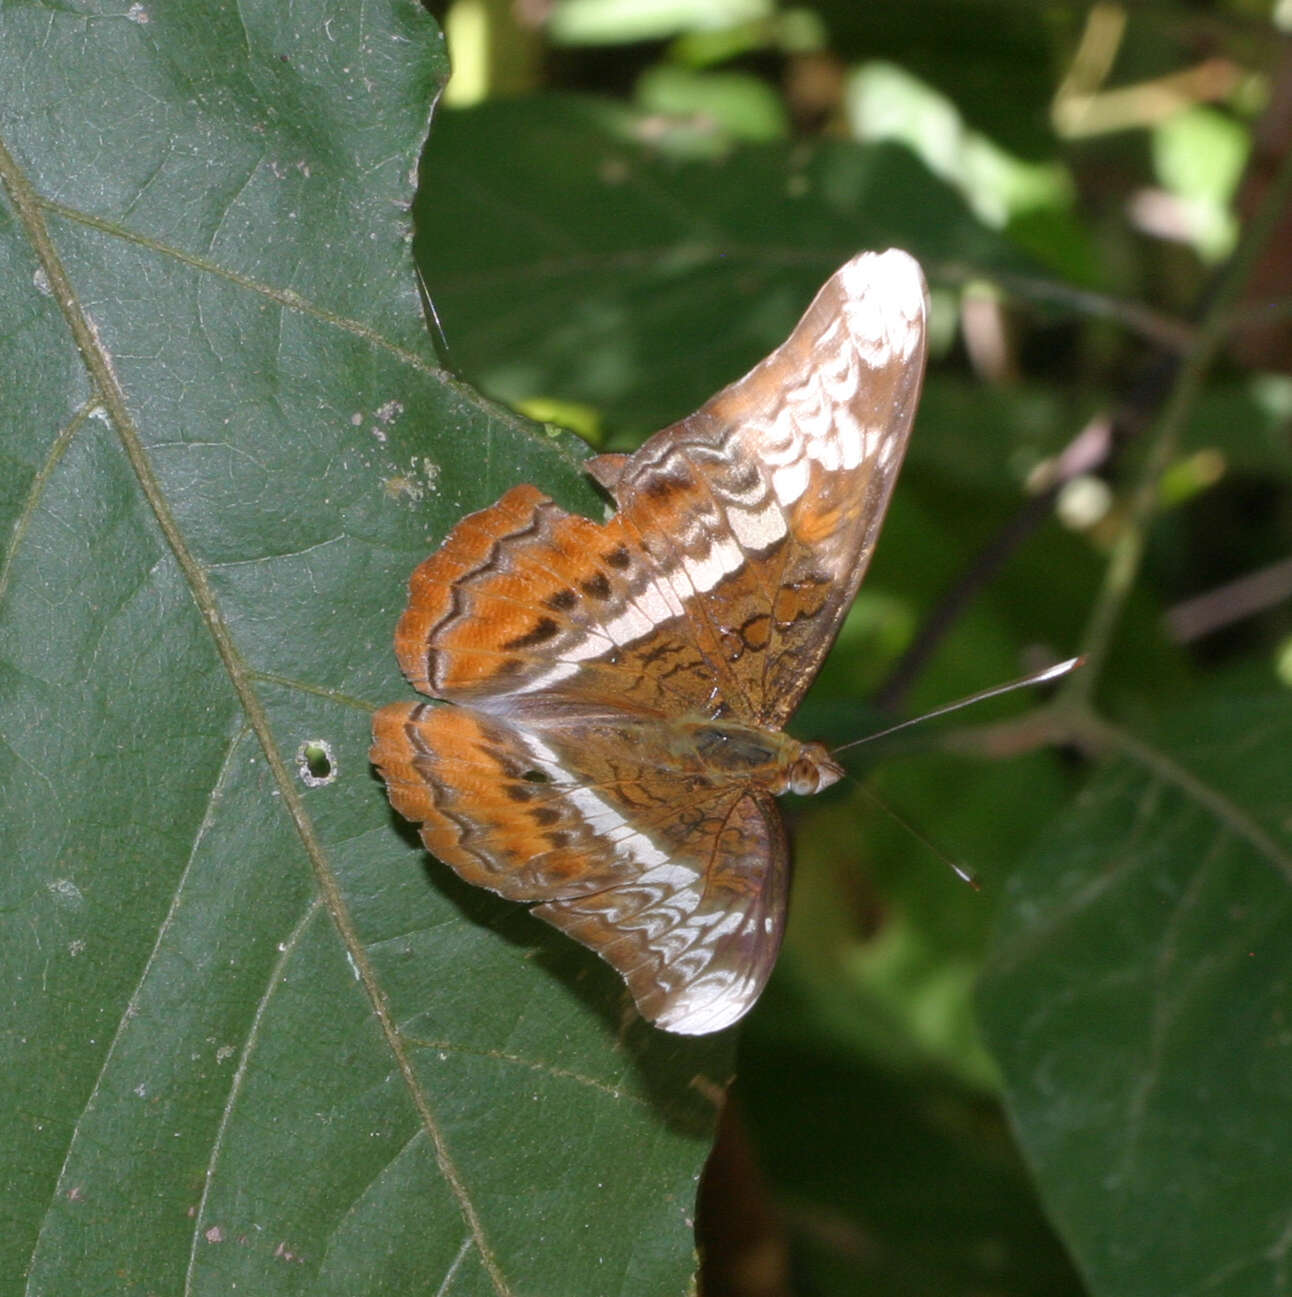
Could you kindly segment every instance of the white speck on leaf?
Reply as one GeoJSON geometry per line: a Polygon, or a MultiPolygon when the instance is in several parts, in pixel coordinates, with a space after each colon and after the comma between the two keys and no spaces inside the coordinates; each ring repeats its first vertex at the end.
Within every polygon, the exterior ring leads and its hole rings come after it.
{"type": "Polygon", "coordinates": [[[84,897],[80,890],[72,880],[67,878],[61,878],[51,881],[47,886],[47,890],[58,900],[67,904],[76,905],[83,903],[84,897]]]}

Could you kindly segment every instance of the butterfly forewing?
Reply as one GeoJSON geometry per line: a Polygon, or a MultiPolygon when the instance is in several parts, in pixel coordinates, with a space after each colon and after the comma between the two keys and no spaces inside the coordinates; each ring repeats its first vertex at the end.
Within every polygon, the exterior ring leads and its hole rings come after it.
{"type": "Polygon", "coordinates": [[[564,512],[533,486],[517,486],[494,505],[459,522],[440,549],[417,568],[410,581],[410,602],[396,632],[396,647],[401,666],[414,686],[433,696],[513,716],[633,710],[659,715],[681,714],[707,706],[719,687],[713,657],[690,631],[686,610],[654,563],[617,518],[601,524],[564,512]]]}
{"type": "Polygon", "coordinates": [[[398,812],[420,823],[426,845],[467,880],[536,906],[534,913],[594,949],[622,973],[643,1016],[670,1030],[698,1034],[730,1025],[752,1005],[771,971],[784,927],[789,865],[783,827],[772,797],[805,750],[777,733],[793,711],[833,640],[872,553],[910,431],[924,366],[926,298],[922,274],[905,253],[856,256],[827,282],[787,342],[747,375],[631,455],[599,456],[588,468],[614,497],[618,511],[604,524],[567,514],[532,486],[515,487],[489,508],[464,519],[414,574],[395,642],[401,666],[418,690],[458,705],[397,704],[376,713],[372,754],[398,812]]]}
{"type": "Polygon", "coordinates": [[[871,557],[911,430],[926,358],[926,290],[918,265],[903,253],[855,257],[826,283],[788,340],[750,373],[719,393],[693,415],[656,435],[608,472],[621,519],[673,580],[701,634],[715,638],[736,679],[723,693],[729,708],[746,718],[777,729],[789,718],[828,650],[871,557]]]}

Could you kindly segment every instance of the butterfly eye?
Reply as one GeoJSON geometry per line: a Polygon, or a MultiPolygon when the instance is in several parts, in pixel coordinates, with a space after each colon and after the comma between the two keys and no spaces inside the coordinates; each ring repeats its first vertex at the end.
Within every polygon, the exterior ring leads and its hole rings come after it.
{"type": "Polygon", "coordinates": [[[811,795],[817,792],[821,785],[820,773],[817,767],[806,757],[798,759],[791,768],[788,782],[789,790],[798,795],[811,795]]]}

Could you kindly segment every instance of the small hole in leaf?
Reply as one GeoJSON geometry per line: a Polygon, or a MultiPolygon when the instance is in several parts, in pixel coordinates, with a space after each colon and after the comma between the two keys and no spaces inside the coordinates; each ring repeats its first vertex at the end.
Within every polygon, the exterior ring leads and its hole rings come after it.
{"type": "Polygon", "coordinates": [[[308,787],[319,787],[331,782],[337,777],[337,764],[330,744],[323,740],[308,740],[300,745],[296,754],[296,762],[298,773],[303,783],[308,787]]]}
{"type": "Polygon", "coordinates": [[[526,772],[522,777],[524,781],[539,784],[551,783],[550,777],[544,771],[533,769],[526,772]]]}

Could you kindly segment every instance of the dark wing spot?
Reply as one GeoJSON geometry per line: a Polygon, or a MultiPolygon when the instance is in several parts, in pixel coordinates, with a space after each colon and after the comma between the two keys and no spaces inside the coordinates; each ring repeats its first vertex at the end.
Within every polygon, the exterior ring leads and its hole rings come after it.
{"type": "Polygon", "coordinates": [[[641,661],[643,665],[652,665],[673,654],[681,652],[683,648],[683,644],[665,639],[661,639],[658,643],[641,654],[641,661]]]}
{"type": "Polygon", "coordinates": [[[692,478],[685,468],[675,467],[667,470],[657,470],[645,476],[642,487],[648,498],[659,500],[678,492],[688,490],[692,485],[692,478]]]}
{"type": "Polygon", "coordinates": [[[502,644],[503,649],[511,650],[531,647],[545,642],[556,636],[559,632],[559,625],[549,617],[541,617],[528,632],[502,644]]]}
{"type": "Polygon", "coordinates": [[[734,460],[724,455],[722,462],[723,479],[721,483],[724,495],[733,496],[747,496],[760,484],[761,474],[758,465],[750,461],[734,460]]]}
{"type": "Polygon", "coordinates": [[[580,583],[580,588],[590,596],[602,600],[608,599],[611,594],[611,587],[608,579],[604,573],[598,572],[596,576],[580,583]]]}
{"type": "Polygon", "coordinates": [[[627,548],[622,545],[602,556],[602,561],[612,568],[621,571],[625,570],[630,566],[632,561],[631,556],[627,548]]]}
{"type": "Polygon", "coordinates": [[[545,600],[546,606],[556,611],[567,611],[573,608],[578,602],[578,597],[573,590],[567,588],[556,591],[545,600]]]}
{"type": "Polygon", "coordinates": [[[533,809],[531,813],[532,817],[537,824],[546,827],[558,822],[561,818],[561,812],[549,806],[540,806],[533,809]]]}

